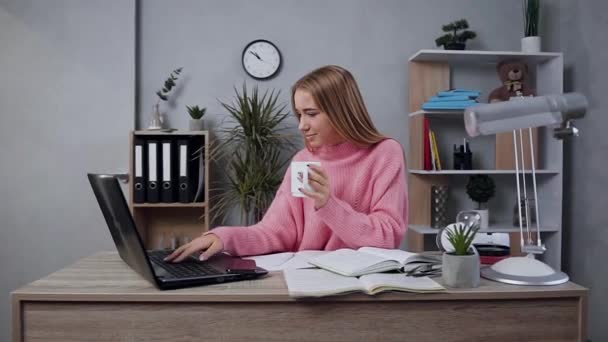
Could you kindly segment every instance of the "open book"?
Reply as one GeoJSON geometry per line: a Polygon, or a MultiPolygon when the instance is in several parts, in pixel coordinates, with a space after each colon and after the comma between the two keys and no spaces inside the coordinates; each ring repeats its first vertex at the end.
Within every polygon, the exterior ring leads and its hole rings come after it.
{"type": "Polygon", "coordinates": [[[440,268],[441,262],[441,256],[437,255],[424,255],[405,251],[397,249],[385,249],[373,247],[362,247],[357,250],[349,249],[341,249],[314,257],[308,260],[309,263],[324,269],[346,276],[359,276],[367,274],[395,270],[400,270],[406,273],[422,265],[431,265],[440,268]]]}
{"type": "Polygon", "coordinates": [[[288,287],[289,295],[293,297],[320,297],[330,295],[343,294],[361,291],[367,294],[372,295],[385,291],[399,291],[425,293],[440,292],[446,289],[429,277],[413,277],[407,276],[401,273],[381,273],[365,275],[359,278],[342,276],[322,269],[288,269],[283,272],[288,287]]]}
{"type": "Polygon", "coordinates": [[[270,271],[280,271],[288,269],[315,268],[316,266],[309,263],[308,261],[312,258],[328,253],[328,251],[304,250],[305,251],[293,252],[288,252],[278,253],[256,256],[244,257],[244,259],[248,259],[256,261],[256,265],[270,271]]]}

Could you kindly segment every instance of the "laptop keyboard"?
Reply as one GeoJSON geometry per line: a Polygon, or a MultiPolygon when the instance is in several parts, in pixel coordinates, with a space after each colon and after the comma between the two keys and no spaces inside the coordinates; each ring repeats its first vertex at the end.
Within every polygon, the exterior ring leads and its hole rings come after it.
{"type": "Polygon", "coordinates": [[[168,263],[162,260],[171,253],[171,250],[157,250],[153,251],[148,251],[148,255],[151,261],[168,272],[168,273],[177,278],[182,278],[197,277],[209,275],[217,275],[224,273],[220,272],[207,264],[192,260],[187,259],[179,263],[168,263]]]}

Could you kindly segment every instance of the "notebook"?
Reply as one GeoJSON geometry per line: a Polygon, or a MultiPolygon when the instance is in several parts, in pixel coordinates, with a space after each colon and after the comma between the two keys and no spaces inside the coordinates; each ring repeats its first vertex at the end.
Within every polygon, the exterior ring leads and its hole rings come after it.
{"type": "Polygon", "coordinates": [[[399,270],[404,272],[408,272],[424,264],[436,265],[440,266],[441,262],[441,255],[421,254],[413,253],[397,249],[385,249],[373,247],[362,247],[356,250],[350,249],[341,249],[312,258],[308,262],[313,265],[344,276],[359,276],[372,273],[376,273],[394,270],[399,270]]]}
{"type": "Polygon", "coordinates": [[[289,295],[292,297],[318,297],[356,292],[363,292],[369,295],[374,295],[386,291],[398,291],[422,293],[432,293],[445,291],[444,287],[429,277],[415,277],[407,276],[401,273],[380,273],[364,275],[358,278],[354,277],[346,277],[321,269],[288,269],[283,272],[288,288],[289,295]]]}

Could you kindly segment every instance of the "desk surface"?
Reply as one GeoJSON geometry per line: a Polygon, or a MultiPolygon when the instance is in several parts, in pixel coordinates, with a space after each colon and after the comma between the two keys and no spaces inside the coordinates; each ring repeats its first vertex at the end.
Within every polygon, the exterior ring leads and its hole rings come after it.
{"type": "Polygon", "coordinates": [[[543,287],[514,286],[483,280],[480,287],[473,289],[450,289],[447,293],[427,294],[388,292],[370,296],[360,293],[312,299],[293,299],[289,297],[283,275],[278,271],[260,279],[167,291],[159,291],[127,266],[115,252],[104,252],[82,259],[66,268],[12,292],[13,312],[13,341],[75,341],[88,340],[105,341],[128,340],[163,341],[237,340],[284,341],[288,340],[343,341],[403,341],[405,336],[417,341],[452,341],[475,340],[508,341],[538,340],[549,341],[585,341],[587,289],[572,283],[543,287]]]}
{"type": "MultiPolygon", "coordinates": [[[[271,272],[268,276],[255,280],[234,282],[167,291],[160,291],[136,273],[120,259],[117,252],[102,252],[83,259],[68,267],[27,285],[13,292],[15,297],[37,300],[94,301],[172,301],[194,301],[198,302],[217,301],[295,301],[288,294],[286,285],[281,272],[271,272]]],[[[571,282],[555,286],[515,286],[482,279],[480,287],[471,289],[448,289],[447,293],[424,294],[391,292],[370,296],[361,293],[335,296],[330,299],[339,301],[394,300],[414,301],[420,300],[509,299],[544,298],[578,297],[586,294],[587,289],[571,282]]],[[[442,279],[436,278],[440,283],[442,279]]]]}

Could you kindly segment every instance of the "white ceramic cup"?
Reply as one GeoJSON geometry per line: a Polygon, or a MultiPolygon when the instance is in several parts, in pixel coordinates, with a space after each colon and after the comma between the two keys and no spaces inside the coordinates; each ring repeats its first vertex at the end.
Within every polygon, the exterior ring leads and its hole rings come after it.
{"type": "Polygon", "coordinates": [[[291,162],[291,192],[293,196],[298,197],[307,197],[298,189],[303,188],[310,191],[313,189],[309,186],[308,176],[309,172],[308,165],[312,165],[310,164],[321,166],[321,162],[307,161],[300,162],[291,162]]]}

